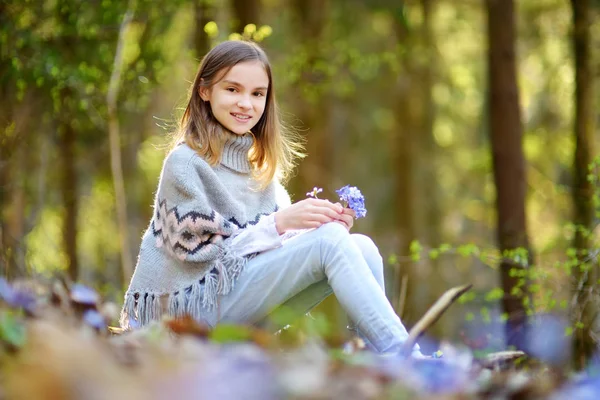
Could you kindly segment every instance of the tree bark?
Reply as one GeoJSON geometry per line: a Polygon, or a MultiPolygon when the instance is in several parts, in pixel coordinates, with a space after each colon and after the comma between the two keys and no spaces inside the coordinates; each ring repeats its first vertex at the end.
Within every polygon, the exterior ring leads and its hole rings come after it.
{"type": "MultiPolygon", "coordinates": [[[[326,56],[322,53],[319,43],[324,39],[323,35],[326,19],[329,14],[330,2],[321,0],[295,0],[291,2],[295,18],[295,29],[297,33],[301,50],[307,54],[307,60],[295,89],[298,95],[294,103],[294,116],[300,121],[301,132],[305,133],[307,157],[299,164],[296,176],[290,182],[288,189],[295,201],[301,200],[306,197],[305,193],[311,190],[314,186],[321,187],[325,190],[319,197],[333,199],[333,188],[329,187],[333,181],[334,155],[332,142],[333,138],[329,129],[331,114],[331,98],[320,88],[323,84],[322,77],[315,69],[315,65],[326,56]],[[306,88],[313,90],[318,94],[307,92],[306,88]]],[[[314,310],[325,314],[336,328],[341,327],[344,319],[341,307],[334,296],[330,296],[314,310]]]]}
{"type": "MultiPolygon", "coordinates": [[[[526,224],[525,202],[526,198],[526,168],[522,145],[522,128],[516,74],[515,35],[515,13],[513,0],[487,0],[488,52],[488,66],[490,131],[494,178],[496,190],[497,228],[497,238],[501,252],[521,248],[527,249],[530,263],[534,260],[529,247],[526,224]]],[[[500,267],[501,283],[504,291],[503,308],[508,317],[506,328],[507,344],[522,349],[525,336],[527,319],[524,300],[527,295],[527,282],[520,291],[515,288],[520,278],[510,274],[511,269],[524,268],[503,256],[500,267]]]]}
{"type": "MultiPolygon", "coordinates": [[[[422,206],[423,210],[419,220],[420,229],[416,227],[418,236],[424,240],[427,245],[434,247],[442,244],[441,224],[443,212],[437,175],[439,151],[434,138],[434,123],[436,116],[436,109],[432,94],[437,62],[437,56],[432,21],[435,8],[436,0],[421,0],[420,4],[423,16],[420,32],[421,51],[425,54],[419,66],[418,72],[420,87],[420,97],[419,132],[417,136],[418,148],[417,152],[419,156],[416,161],[419,165],[417,173],[419,185],[419,202],[422,206]]],[[[427,290],[424,294],[427,306],[434,303],[439,295],[447,289],[447,284],[438,279],[431,279],[427,290]]],[[[428,268],[423,268],[427,278],[435,276],[439,273],[440,260],[426,260],[428,268]]],[[[435,323],[430,329],[430,334],[436,337],[442,337],[444,333],[444,325],[435,323]]]]}
{"type": "Polygon", "coordinates": [[[121,144],[120,129],[117,108],[117,102],[121,76],[122,67],[122,54],[125,37],[125,33],[132,18],[136,3],[136,0],[130,0],[127,11],[123,18],[119,33],[115,57],[107,95],[108,122],[111,164],[116,203],[117,216],[118,220],[122,272],[123,276],[123,285],[128,283],[133,273],[132,254],[129,244],[128,231],[127,205],[121,158],[121,144]]]}
{"type": "Polygon", "coordinates": [[[297,86],[297,92],[302,94],[295,105],[295,116],[301,121],[302,129],[307,131],[306,153],[308,157],[298,166],[298,175],[291,183],[291,192],[299,196],[298,200],[304,197],[304,194],[315,186],[323,187],[327,191],[323,194],[325,198],[331,194],[327,187],[332,182],[333,168],[333,149],[332,136],[327,131],[330,103],[327,94],[320,92],[319,86],[323,84],[321,75],[315,70],[315,66],[325,55],[321,53],[319,43],[323,38],[323,31],[329,3],[318,0],[293,0],[293,6],[297,21],[297,31],[300,35],[301,45],[308,56],[297,86]],[[303,92],[307,87],[318,92],[316,96],[303,92]]]}
{"type": "MultiPolygon", "coordinates": [[[[415,207],[417,188],[415,182],[415,174],[417,170],[416,160],[413,156],[418,149],[419,143],[417,138],[420,134],[421,96],[418,79],[414,79],[418,68],[414,63],[409,51],[403,50],[399,57],[402,69],[396,80],[394,107],[396,119],[396,132],[392,146],[393,151],[392,160],[395,171],[395,190],[394,197],[396,204],[398,242],[398,254],[407,255],[410,251],[410,243],[417,238],[415,207]]],[[[416,290],[420,273],[410,261],[402,266],[401,281],[406,274],[408,280],[407,291],[405,295],[405,305],[402,310],[398,310],[405,323],[409,325],[417,321],[426,308],[426,300],[422,292],[416,290]]],[[[405,49],[414,48],[414,42],[417,37],[399,12],[395,20],[395,31],[399,45],[405,49]]],[[[400,280],[397,287],[403,287],[400,280]]]]}
{"type": "MultiPolygon", "coordinates": [[[[62,197],[64,209],[63,222],[63,243],[67,257],[68,263],[67,269],[69,278],[74,281],[78,280],[79,274],[79,266],[77,254],[77,228],[78,206],[78,182],[76,168],[76,154],[75,156],[76,135],[74,130],[70,121],[70,115],[64,107],[60,112],[59,131],[59,145],[62,169],[61,186],[62,197]]],[[[64,106],[72,102],[72,91],[68,88],[61,89],[61,104],[64,106]]]]}
{"type": "Polygon", "coordinates": [[[242,33],[245,26],[252,23],[258,25],[260,21],[260,0],[232,0],[232,5],[234,17],[232,29],[232,32],[238,33],[242,33]]]}
{"type": "Polygon", "coordinates": [[[572,199],[574,208],[573,223],[584,230],[577,229],[572,246],[577,250],[580,267],[592,267],[588,270],[579,268],[575,269],[576,283],[574,296],[578,299],[573,303],[582,308],[574,315],[579,315],[579,321],[573,322],[583,322],[584,328],[574,330],[574,357],[575,367],[579,369],[584,368],[595,350],[596,345],[591,335],[592,325],[597,314],[592,308],[590,296],[590,287],[596,284],[599,276],[598,269],[598,263],[593,260],[587,260],[588,256],[587,252],[590,247],[590,237],[585,233],[593,230],[594,212],[592,198],[594,189],[592,184],[587,178],[589,172],[587,167],[592,161],[594,142],[593,138],[594,128],[594,106],[593,102],[594,88],[594,77],[592,72],[590,48],[591,0],[571,0],[573,15],[573,30],[572,41],[574,54],[575,80],[575,91],[574,95],[575,107],[574,129],[575,145],[575,152],[573,162],[573,168],[574,180],[572,190],[572,199]]]}
{"type": "Polygon", "coordinates": [[[214,7],[211,2],[204,0],[196,0],[194,5],[195,7],[195,16],[196,22],[194,34],[194,41],[197,58],[200,59],[210,50],[210,40],[204,29],[207,23],[214,19],[214,7]]]}
{"type": "MultiPolygon", "coordinates": [[[[0,263],[2,266],[2,276],[10,277],[12,263],[10,251],[10,237],[8,233],[7,212],[7,206],[9,199],[9,183],[11,179],[10,161],[14,146],[16,142],[14,135],[14,126],[11,125],[13,119],[12,115],[13,103],[10,99],[14,98],[12,91],[14,87],[13,83],[13,79],[2,79],[0,82],[0,263]]],[[[9,77],[11,72],[11,62],[1,51],[0,56],[0,76],[5,77],[9,77]]],[[[0,2],[0,22],[4,25],[9,23],[11,16],[6,11],[6,3],[0,2]]],[[[10,36],[7,38],[10,43],[11,38],[10,36]]]]}

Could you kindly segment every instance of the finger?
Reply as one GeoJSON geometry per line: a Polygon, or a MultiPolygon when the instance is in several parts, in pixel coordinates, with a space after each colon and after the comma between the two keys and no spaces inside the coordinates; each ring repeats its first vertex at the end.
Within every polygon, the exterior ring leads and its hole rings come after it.
{"type": "Polygon", "coordinates": [[[307,219],[311,221],[317,221],[321,223],[325,223],[337,220],[337,216],[334,218],[324,214],[320,213],[314,213],[316,214],[311,214],[307,219]]]}
{"type": "Polygon", "coordinates": [[[343,221],[348,227],[349,228],[351,228],[353,225],[354,219],[352,216],[345,214],[344,214],[340,216],[339,220],[343,221]]]}
{"type": "Polygon", "coordinates": [[[356,212],[353,210],[349,208],[344,208],[343,210],[343,214],[348,215],[349,215],[353,218],[357,217],[356,216],[356,212]]]}
{"type": "Polygon", "coordinates": [[[328,200],[321,199],[317,199],[318,203],[317,204],[322,207],[326,207],[331,209],[339,213],[343,212],[343,207],[342,205],[338,203],[334,204],[328,200]]]}
{"type": "Polygon", "coordinates": [[[332,208],[322,207],[317,207],[313,212],[318,213],[329,216],[330,218],[337,219],[343,214],[331,209],[332,208]]]}

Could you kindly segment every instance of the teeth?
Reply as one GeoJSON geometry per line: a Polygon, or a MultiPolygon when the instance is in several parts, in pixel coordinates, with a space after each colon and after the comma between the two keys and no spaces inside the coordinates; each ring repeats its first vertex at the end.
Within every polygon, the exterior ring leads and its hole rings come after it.
{"type": "Polygon", "coordinates": [[[234,114],[233,113],[234,117],[242,119],[250,119],[250,117],[249,116],[245,116],[236,114],[234,114]]]}

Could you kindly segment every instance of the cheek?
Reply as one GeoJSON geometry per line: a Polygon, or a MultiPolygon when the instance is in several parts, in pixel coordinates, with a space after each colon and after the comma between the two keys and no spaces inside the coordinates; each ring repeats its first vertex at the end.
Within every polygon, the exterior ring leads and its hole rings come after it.
{"type": "Polygon", "coordinates": [[[266,107],[266,100],[262,100],[262,99],[263,98],[259,99],[255,105],[255,109],[260,111],[261,115],[263,113],[266,107]]]}

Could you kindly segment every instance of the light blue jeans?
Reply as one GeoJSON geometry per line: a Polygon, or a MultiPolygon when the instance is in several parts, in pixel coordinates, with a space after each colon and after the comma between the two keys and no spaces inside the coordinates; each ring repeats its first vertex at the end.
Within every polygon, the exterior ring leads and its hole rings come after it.
{"type": "MultiPolygon", "coordinates": [[[[368,236],[357,234],[350,234],[345,227],[338,223],[327,223],[316,229],[297,236],[285,242],[283,246],[260,254],[250,260],[237,280],[235,287],[229,294],[220,297],[217,308],[207,315],[207,323],[213,326],[220,322],[249,323],[261,323],[277,306],[283,306],[299,315],[304,315],[333,292],[360,335],[377,351],[383,353],[397,353],[408,336],[407,331],[386,297],[384,287],[383,261],[377,247],[368,236]]],[[[418,353],[418,344],[413,351],[418,353]]]]}

